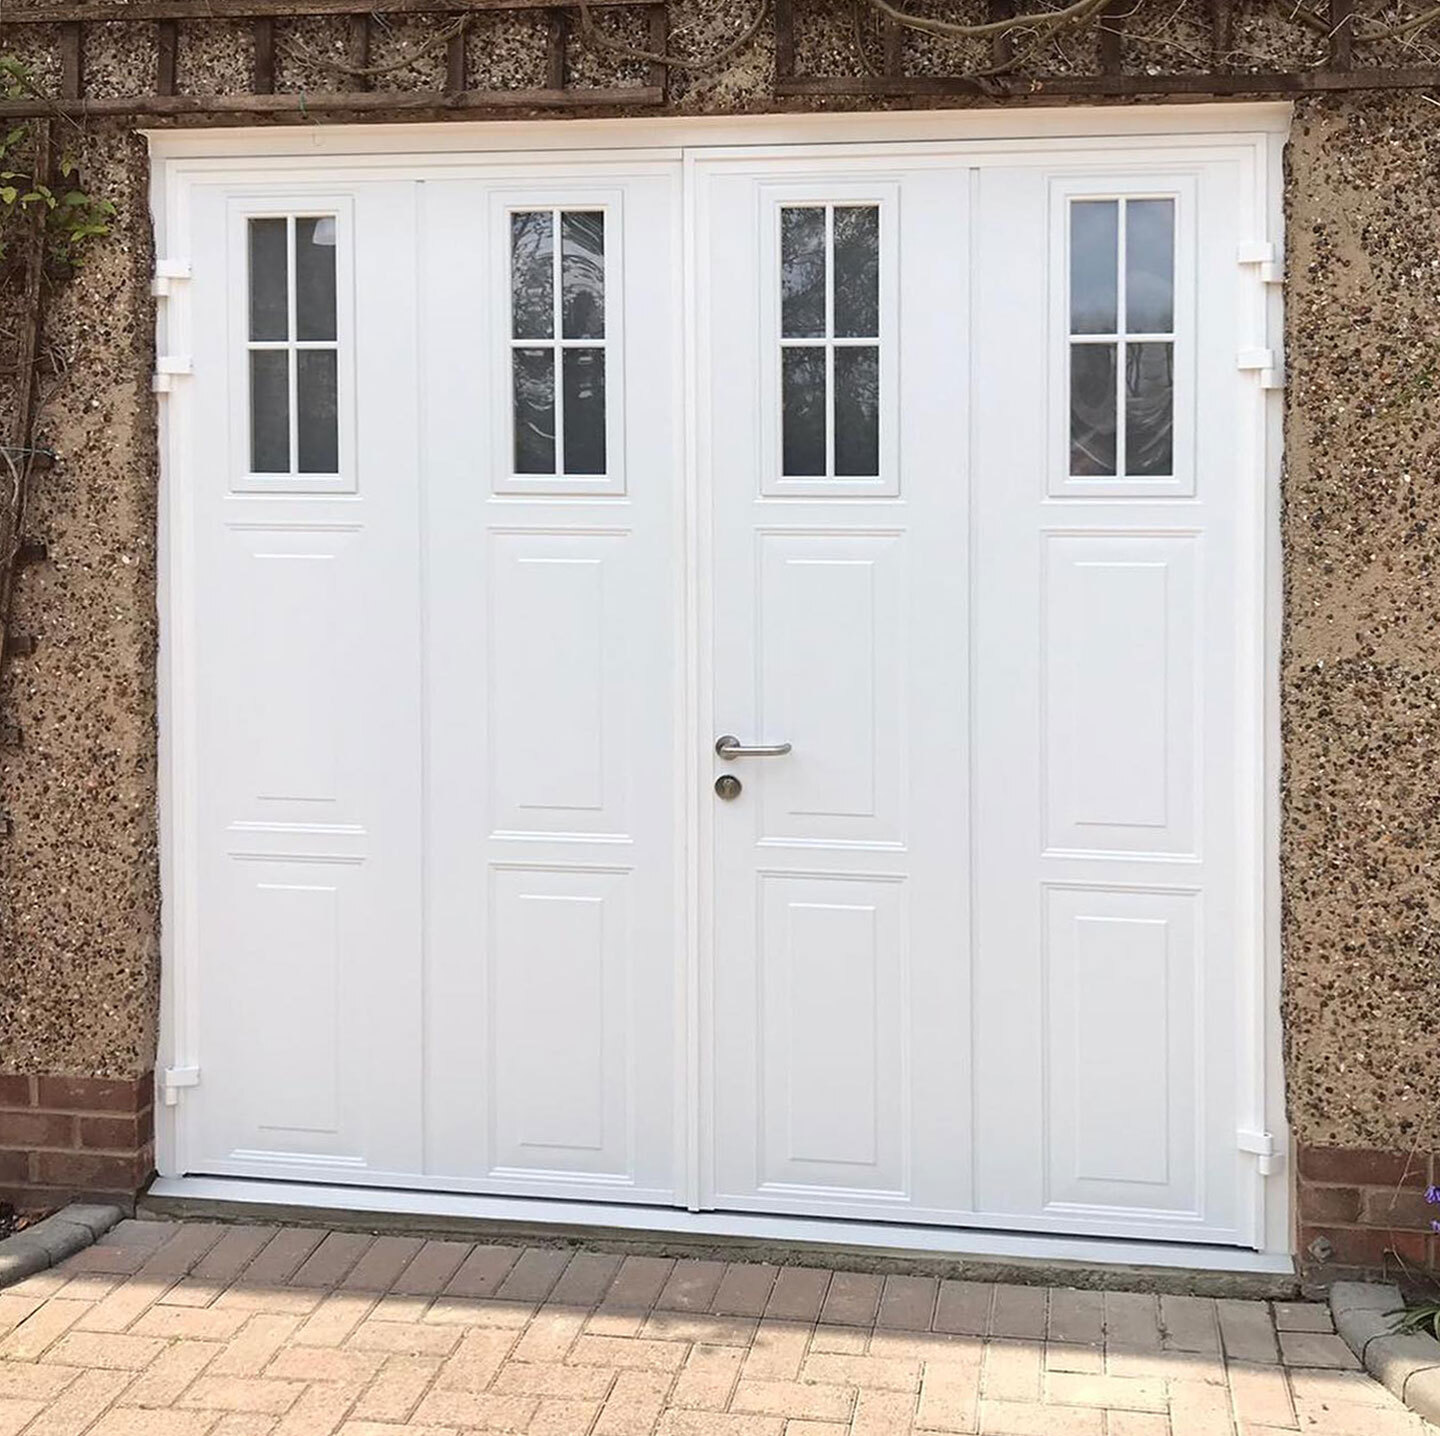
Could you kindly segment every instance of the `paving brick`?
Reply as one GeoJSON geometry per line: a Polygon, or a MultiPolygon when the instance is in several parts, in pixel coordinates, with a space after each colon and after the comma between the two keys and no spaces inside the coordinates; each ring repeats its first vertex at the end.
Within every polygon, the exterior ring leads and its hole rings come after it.
{"type": "MultiPolygon", "coordinates": [[[[685,1343],[637,1338],[622,1338],[586,1334],[577,1339],[567,1359],[570,1364],[605,1366],[617,1369],[633,1368],[654,1371],[676,1371],[684,1362],[688,1349],[685,1343]]],[[[516,1357],[521,1356],[517,1347],[516,1357]]]]}
{"type": "Polygon", "coordinates": [[[640,1335],[653,1339],[743,1347],[749,1345],[758,1327],[757,1318],[656,1310],[649,1315],[640,1331],[640,1335]]]}
{"type": "Polygon", "coordinates": [[[1287,1373],[1295,1400],[1329,1405],[1340,1404],[1360,1404],[1370,1406],[1387,1406],[1395,1399],[1382,1385],[1364,1373],[1358,1371],[1319,1369],[1296,1369],[1287,1373]]]}
{"type": "Polygon", "coordinates": [[[424,1321],[431,1324],[492,1327],[517,1330],[526,1326],[535,1311],[533,1305],[492,1300],[446,1297],[442,1296],[431,1303],[424,1315],[424,1321]]]}
{"type": "Polygon", "coordinates": [[[164,1342],[155,1338],[110,1333],[72,1332],[64,1336],[50,1348],[46,1359],[59,1364],[94,1369],[139,1370],[148,1365],[164,1348],[164,1342]]]}
{"type": "Polygon", "coordinates": [[[543,1301],[557,1282],[569,1259],[569,1255],[564,1249],[526,1248],[512,1266],[496,1290],[496,1295],[504,1299],[534,1302],[543,1301]]]}
{"type": "Polygon", "coordinates": [[[674,1268],[673,1259],[643,1256],[631,1256],[625,1258],[611,1284],[601,1305],[601,1310],[647,1312],[654,1307],[674,1268]]]}
{"type": "Polygon", "coordinates": [[[935,1278],[893,1275],[886,1277],[877,1319],[878,1326],[908,1330],[926,1331],[930,1329],[938,1294],[938,1283],[935,1278]]]}
{"type": "Polygon", "coordinates": [[[593,1306],[603,1299],[622,1261],[618,1255],[579,1251],[573,1255],[548,1296],[548,1302],[584,1307],[593,1306]]]}
{"type": "Polygon", "coordinates": [[[536,1312],[525,1328],[513,1350],[514,1359],[525,1361],[563,1361],[583,1329],[587,1318],[587,1311],[582,1308],[545,1307],[536,1312]]]}
{"type": "Polygon", "coordinates": [[[77,1436],[110,1407],[132,1379],[130,1372],[98,1369],[84,1371],[27,1427],[27,1436],[77,1436]]]}
{"type": "Polygon", "coordinates": [[[387,1291],[424,1243],[418,1238],[386,1235],[377,1237],[371,1245],[340,1282],[341,1290],[353,1292],[382,1293],[387,1291]]]}
{"type": "Polygon", "coordinates": [[[863,1389],[858,1394],[852,1426],[853,1436],[902,1436],[913,1427],[916,1399],[913,1393],[884,1390],[863,1389]]]}
{"type": "MultiPolygon", "coordinates": [[[[1296,1401],[1296,1417],[1300,1431],[1310,1433],[1320,1432],[1327,1436],[1433,1436],[1435,1428],[1397,1401],[1385,1408],[1344,1406],[1337,1409],[1296,1401]]],[[[1245,1427],[1245,1436],[1261,1428],[1245,1427]]],[[[1270,1428],[1277,1433],[1287,1428],[1270,1428]]]]}
{"type": "Polygon", "coordinates": [[[807,1324],[766,1320],[759,1323],[743,1367],[743,1377],[749,1380],[797,1381],[810,1341],[811,1329],[807,1324]]]}
{"type": "Polygon", "coordinates": [[[34,1361],[41,1357],[43,1353],[78,1321],[94,1309],[91,1304],[54,1299],[44,1303],[0,1342],[0,1359],[34,1361]]]}
{"type": "Polygon", "coordinates": [[[35,1417],[44,1410],[44,1401],[0,1396],[0,1436],[16,1436],[35,1417]]]}
{"type": "Polygon", "coordinates": [[[769,1299],[779,1269],[771,1265],[756,1263],[731,1263],[727,1267],[712,1302],[711,1310],[721,1315],[758,1316],[762,1314],[769,1299]]]}
{"type": "Polygon", "coordinates": [[[708,1311],[724,1274],[725,1266],[724,1262],[690,1259],[677,1260],[656,1304],[659,1309],[692,1312],[708,1311]]]}
{"type": "Polygon", "coordinates": [[[1047,1323],[1047,1291],[1044,1287],[1000,1284],[995,1287],[990,1327],[990,1333],[994,1336],[1036,1340],[1045,1339],[1047,1323]]]}
{"type": "Polygon", "coordinates": [[[511,1361],[505,1364],[495,1379],[493,1389],[496,1393],[560,1397],[573,1400],[602,1399],[607,1395],[616,1374],[612,1369],[589,1366],[570,1366],[553,1363],[524,1363],[511,1361]]]}
{"type": "Polygon", "coordinates": [[[792,1418],[785,1423],[785,1436],[851,1436],[851,1426],[847,1423],[818,1421],[805,1418],[792,1418]]]}
{"type": "Polygon", "coordinates": [[[445,1427],[415,1424],[403,1426],[356,1419],[352,1416],[340,1428],[340,1436],[453,1436],[453,1431],[445,1427]]]}
{"type": "Polygon", "coordinates": [[[46,1402],[52,1400],[79,1375],[78,1371],[70,1366],[12,1362],[0,1363],[0,1400],[16,1400],[46,1402]]]}
{"type": "Polygon", "coordinates": [[[1158,1351],[1162,1348],[1157,1297],[1147,1293],[1105,1292],[1104,1297],[1106,1351],[1147,1352],[1158,1351]]]}
{"type": "Polygon", "coordinates": [[[329,1288],[338,1284],[367,1252],[376,1239],[373,1235],[347,1232],[332,1232],[327,1234],[291,1277],[291,1284],[309,1287],[329,1288]]]}
{"type": "Polygon", "coordinates": [[[440,1367],[439,1359],[427,1357],[389,1356],[379,1374],[359,1399],[351,1414],[353,1418],[381,1422],[403,1422],[407,1420],[438,1374],[440,1367]]]}
{"type": "Polygon", "coordinates": [[[1041,1407],[1028,1403],[982,1400],[979,1405],[979,1429],[983,1436],[1103,1436],[1104,1416],[1100,1410],[1052,1405],[1041,1407]]]}
{"type": "MultiPolygon", "coordinates": [[[[1125,1411],[1109,1411],[1106,1416],[1106,1426],[1107,1436],[1172,1436],[1169,1418],[1163,1414],[1125,1411]]],[[[1186,1436],[1183,1432],[1176,1436],[1186,1436]]]]}
{"type": "Polygon", "coordinates": [[[586,1436],[601,1408],[598,1401],[578,1401],[555,1398],[545,1398],[540,1401],[526,1430],[533,1436],[586,1436]]]}
{"type": "Polygon", "coordinates": [[[434,1296],[441,1293],[472,1250],[472,1243],[457,1241],[432,1240],[426,1242],[393,1284],[391,1290],[397,1294],[434,1296]]]}
{"type": "Polygon", "coordinates": [[[245,1270],[243,1280],[248,1285],[280,1284],[287,1283],[320,1244],[326,1235],[322,1230],[298,1227],[281,1227],[245,1270]]]}
{"type": "Polygon", "coordinates": [[[209,1307],[225,1289],[221,1284],[192,1276],[180,1278],[157,1298],[157,1306],[180,1306],[192,1308],[209,1307]]]}
{"type": "Polygon", "coordinates": [[[278,1418],[255,1413],[230,1412],[222,1414],[210,1429],[209,1436],[269,1436],[278,1423],[278,1418]]]}
{"type": "Polygon", "coordinates": [[[124,1390],[119,1399],[121,1404],[151,1407],[164,1407],[173,1405],[223,1348],[220,1343],[187,1339],[173,1342],[124,1390]]]}
{"type": "Polygon", "coordinates": [[[1177,1436],[1230,1436],[1234,1429],[1228,1388],[1201,1383],[1178,1381],[1170,1384],[1169,1393],[1171,1424],[1177,1436]]]}
{"type": "Polygon", "coordinates": [[[1050,1372],[1045,1380],[1047,1400],[1058,1405],[1094,1407],[1164,1412],[1168,1406],[1165,1382],[1161,1379],[1059,1372],[1050,1372]]]}
{"type": "Polygon", "coordinates": [[[1275,1327],[1282,1332],[1334,1332],[1334,1326],[1329,1306],[1320,1302],[1273,1302],[1272,1311],[1275,1327]]]}
{"type": "MultiPolygon", "coordinates": [[[[122,1283],[123,1275],[85,1273],[74,1273],[55,1294],[66,1300],[93,1302],[100,1301],[122,1283]]],[[[69,1266],[67,1262],[55,1270],[68,1274],[69,1266]]]]}
{"type": "Polygon", "coordinates": [[[104,1414],[91,1429],[92,1436],[202,1436],[214,1424],[215,1418],[211,1413],[198,1411],[158,1410],[118,1407],[104,1414]]]}
{"type": "Polygon", "coordinates": [[[981,1338],[947,1333],[888,1331],[876,1329],[870,1337],[867,1350],[872,1356],[920,1360],[927,1365],[940,1364],[980,1367],[987,1345],[981,1338]]]}
{"type": "Polygon", "coordinates": [[[1018,1341],[992,1341],[986,1345],[982,1373],[981,1394],[990,1400],[1011,1402],[1038,1401],[1041,1393],[1042,1349],[1039,1343],[1018,1341]]]}
{"type": "Polygon", "coordinates": [[[523,1430],[538,1405],[538,1399],[530,1395],[505,1395],[485,1392],[431,1391],[415,1410],[414,1421],[420,1425],[462,1426],[467,1428],[523,1430]]]}
{"type": "Polygon", "coordinates": [[[437,1383],[441,1388],[479,1391],[488,1387],[516,1343],[516,1332],[505,1329],[466,1330],[454,1353],[442,1368],[437,1383]]]}
{"type": "Polygon", "coordinates": [[[274,1436],[330,1436],[338,1428],[353,1406],[359,1393],[359,1387],[351,1384],[327,1384],[313,1386],[306,1390],[274,1428],[274,1436]]]}
{"type": "Polygon", "coordinates": [[[1091,1374],[1102,1374],[1105,1369],[1104,1349],[1089,1345],[1074,1345],[1051,1342],[1046,1345],[1044,1356],[1045,1371],[1060,1371],[1091,1374]]]}
{"type": "Polygon", "coordinates": [[[9,1291],[0,1292],[0,1338],[4,1337],[40,1308],[43,1298],[23,1296],[16,1293],[16,1289],[12,1287],[9,1291]]]}
{"type": "Polygon", "coordinates": [[[178,1405],[216,1410],[228,1410],[280,1415],[287,1411],[305,1388],[303,1383],[256,1377],[215,1377],[204,1375],[195,1381],[179,1400],[178,1405]]]}
{"type": "Polygon", "coordinates": [[[1277,1366],[1231,1362],[1228,1367],[1229,1382],[1235,1415],[1241,1423],[1277,1426],[1294,1426],[1295,1417],[1285,1373],[1277,1366]]]}
{"type": "Polygon", "coordinates": [[[324,1299],[324,1294],[317,1289],[295,1288],[269,1282],[252,1285],[247,1277],[225,1290],[215,1300],[214,1305],[217,1309],[272,1312],[302,1316],[313,1312],[324,1299]]]}
{"type": "Polygon", "coordinates": [[[1162,1329],[1162,1342],[1164,1349],[1217,1355],[1221,1349],[1216,1303],[1211,1299],[1180,1295],[1161,1295],[1160,1300],[1160,1317],[1162,1329]]]}
{"type": "Polygon", "coordinates": [[[1278,1334],[1282,1361],[1288,1366],[1303,1367],[1322,1367],[1338,1369],[1357,1369],[1360,1364],[1350,1347],[1341,1337],[1328,1333],[1301,1331],[1289,1331],[1278,1334]]]}
{"type": "Polygon", "coordinates": [[[356,1328],[345,1344],[356,1349],[410,1355],[447,1355],[461,1342],[461,1329],[415,1323],[385,1323],[367,1319],[356,1328]]]}
{"type": "Polygon", "coordinates": [[[117,1246],[105,1246],[96,1244],[75,1253],[62,1263],[60,1269],[68,1273],[90,1273],[128,1275],[139,1269],[148,1258],[150,1249],[141,1247],[117,1246]]]}
{"type": "Polygon", "coordinates": [[[593,1436],[649,1436],[664,1406],[671,1382],[668,1374],[625,1369],[619,1373],[593,1430],[593,1436]]]}
{"type": "Polygon", "coordinates": [[[298,1328],[301,1319],[293,1315],[262,1312],[249,1317],[244,1327],[228,1343],[225,1351],[211,1364],[208,1375],[216,1376],[257,1376],[298,1328]]]}
{"type": "Polygon", "coordinates": [[[869,1347],[869,1334],[864,1328],[822,1325],[817,1327],[812,1335],[810,1351],[847,1355],[864,1355],[869,1347]]]}
{"type": "Polygon", "coordinates": [[[370,1293],[338,1291],[327,1295],[315,1310],[306,1317],[295,1333],[294,1340],[297,1344],[324,1346],[336,1346],[345,1340],[374,1308],[376,1298],[370,1293]]]}
{"type": "Polygon", "coordinates": [[[979,1372],[977,1368],[932,1367],[925,1369],[918,1407],[917,1424],[925,1429],[952,1432],[973,1432],[976,1428],[979,1392],[979,1372]]]}
{"type": "Polygon", "coordinates": [[[214,1341],[225,1341],[234,1336],[246,1322],[252,1319],[247,1312],[165,1305],[155,1305],[143,1313],[131,1326],[130,1334],[165,1339],[190,1339],[214,1341]]]}
{"type": "Polygon", "coordinates": [[[657,1436],[783,1436],[785,1425],[783,1418],[775,1417],[672,1409],[663,1413],[657,1429],[657,1436]]]}
{"type": "Polygon", "coordinates": [[[195,1264],[191,1271],[191,1276],[218,1284],[216,1289],[237,1279],[249,1264],[276,1234],[278,1228],[271,1225],[242,1225],[228,1228],[195,1264]]]}
{"type": "Polygon", "coordinates": [[[945,1280],[941,1282],[934,1320],[934,1328],[941,1332],[982,1336],[988,1331],[995,1289],[993,1284],[956,1280],[945,1280]]]}
{"type": "Polygon", "coordinates": [[[830,1271],[815,1268],[786,1266],[779,1270],[765,1309],[765,1315],[772,1318],[814,1322],[818,1319],[830,1280],[830,1271]]]}
{"type": "Polygon", "coordinates": [[[1049,1341],[1062,1343],[1100,1345],[1104,1339],[1104,1303],[1103,1292],[1067,1289],[1057,1289],[1051,1292],[1047,1330],[1049,1341]]]}
{"type": "Polygon", "coordinates": [[[792,1417],[810,1417],[826,1420],[844,1420],[851,1417],[855,1402],[853,1394],[846,1387],[785,1381],[749,1380],[742,1375],[731,1401],[732,1411],[792,1417]]]}
{"type": "MultiPolygon", "coordinates": [[[[358,1388],[376,1376],[386,1360],[382,1353],[338,1349],[318,1346],[290,1346],[279,1352],[264,1371],[265,1376],[298,1381],[348,1384],[358,1388]]],[[[218,1371],[218,1363],[212,1369],[212,1374],[218,1371]]]]}
{"type": "Polygon", "coordinates": [[[822,1322],[835,1325],[868,1326],[874,1322],[883,1290],[884,1279],[878,1275],[837,1271],[832,1277],[820,1316],[822,1322]]]}
{"type": "Polygon", "coordinates": [[[915,1392],[920,1388],[921,1362],[912,1359],[820,1353],[813,1353],[806,1358],[801,1370],[801,1380],[838,1385],[849,1385],[879,1390],[915,1392]]]}
{"type": "Polygon", "coordinates": [[[1223,1360],[1217,1355],[1197,1352],[1166,1351],[1158,1353],[1113,1353],[1108,1357],[1106,1369],[1110,1375],[1121,1377],[1195,1381],[1224,1386],[1226,1380],[1223,1360]]]}
{"type": "Polygon", "coordinates": [[[1268,1307],[1264,1303],[1238,1300],[1219,1300],[1216,1304],[1224,1352],[1232,1360],[1246,1362],[1277,1362],[1278,1356],[1274,1329],[1268,1307]]]}
{"type": "Polygon", "coordinates": [[[676,1381],[671,1397],[671,1404],[678,1407],[722,1410],[727,1407],[738,1378],[744,1356],[743,1350],[733,1347],[696,1345],[691,1350],[688,1358],[676,1381]]]}
{"type": "Polygon", "coordinates": [[[461,1264],[445,1288],[445,1295],[464,1298],[480,1298],[493,1296],[523,1251],[517,1247],[494,1245],[476,1246],[461,1264]]]}
{"type": "Polygon", "coordinates": [[[393,1290],[379,1298],[371,1314],[371,1319],[384,1322],[418,1322],[424,1317],[434,1299],[427,1295],[398,1294],[393,1290]]]}

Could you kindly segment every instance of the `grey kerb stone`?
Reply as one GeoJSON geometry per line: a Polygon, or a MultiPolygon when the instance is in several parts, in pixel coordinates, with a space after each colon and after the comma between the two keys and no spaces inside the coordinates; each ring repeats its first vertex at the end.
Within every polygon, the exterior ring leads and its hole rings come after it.
{"type": "Polygon", "coordinates": [[[1369,1372],[1414,1411],[1433,1423],[1440,1424],[1440,1341],[1424,1333],[1396,1333],[1395,1316],[1403,1306],[1402,1294],[1396,1285],[1339,1281],[1332,1287],[1330,1298],[1336,1327],[1369,1372]]]}
{"type": "Polygon", "coordinates": [[[92,1243],[120,1220],[123,1214],[119,1206],[73,1203],[53,1215],[0,1242],[0,1289],[11,1285],[34,1273],[45,1270],[92,1243]]]}

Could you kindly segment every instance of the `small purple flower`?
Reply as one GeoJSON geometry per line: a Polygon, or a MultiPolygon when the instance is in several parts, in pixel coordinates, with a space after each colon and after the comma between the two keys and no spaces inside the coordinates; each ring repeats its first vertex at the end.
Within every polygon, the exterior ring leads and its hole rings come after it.
{"type": "Polygon", "coordinates": [[[1434,1232],[1440,1235],[1440,1221],[1432,1221],[1431,1225],[1434,1232]]]}
{"type": "Polygon", "coordinates": [[[1440,1205],[1440,1185],[1432,1185],[1425,1191],[1425,1199],[1428,1204],[1440,1205]]]}

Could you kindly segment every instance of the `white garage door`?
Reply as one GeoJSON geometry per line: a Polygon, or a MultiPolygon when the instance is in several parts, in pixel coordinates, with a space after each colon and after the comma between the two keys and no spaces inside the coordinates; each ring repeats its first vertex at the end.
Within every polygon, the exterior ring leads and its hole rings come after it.
{"type": "Polygon", "coordinates": [[[1258,1177],[1243,1130],[1256,1126],[1260,583],[1263,503],[1255,360],[1264,296],[1244,258],[1256,182],[1243,146],[1148,146],[543,155],[205,170],[185,190],[192,284],[166,338],[194,355],[169,421],[175,520],[168,570],[172,867],[167,879],[171,1040],[184,1091],[168,1171],[1188,1241],[1253,1242],[1258,1177]]]}

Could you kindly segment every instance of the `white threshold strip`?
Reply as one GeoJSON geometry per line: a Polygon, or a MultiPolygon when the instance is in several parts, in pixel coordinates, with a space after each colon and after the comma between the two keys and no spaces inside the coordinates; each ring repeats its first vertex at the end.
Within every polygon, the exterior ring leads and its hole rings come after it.
{"type": "Polygon", "coordinates": [[[187,1176],[155,1178],[146,1195],[163,1198],[307,1208],[311,1210],[438,1217],[546,1226],[813,1245],[884,1253],[1178,1269],[1225,1273],[1292,1275],[1295,1263],[1289,1254],[1211,1245],[1154,1242],[745,1213],[695,1212],[670,1207],[626,1205],[247,1179],[187,1176]]]}

